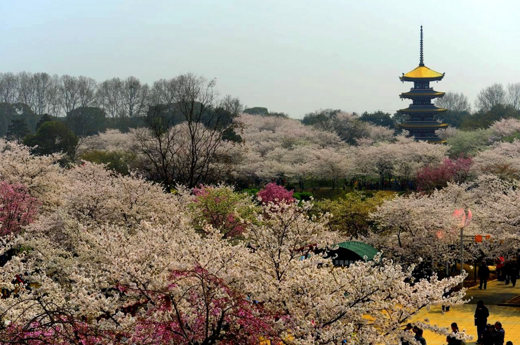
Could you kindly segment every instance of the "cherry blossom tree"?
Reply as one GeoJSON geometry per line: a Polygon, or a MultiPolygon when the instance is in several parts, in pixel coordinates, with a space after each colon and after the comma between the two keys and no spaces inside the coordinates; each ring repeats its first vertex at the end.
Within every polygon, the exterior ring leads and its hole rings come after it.
{"type": "Polygon", "coordinates": [[[384,143],[368,146],[364,145],[356,148],[353,158],[351,175],[364,175],[372,177],[379,178],[381,182],[392,177],[397,177],[411,179],[415,177],[417,170],[426,166],[440,163],[446,155],[448,149],[446,146],[431,144],[424,142],[418,142],[400,135],[393,143],[384,143]]]}
{"type": "Polygon", "coordinates": [[[443,297],[444,292],[459,283],[462,278],[414,280],[412,276],[413,266],[405,267],[386,259],[359,262],[347,268],[334,268],[321,251],[333,247],[341,239],[326,226],[330,215],[311,213],[312,204],[305,202],[268,203],[253,211],[253,219],[243,233],[244,241],[229,241],[223,238],[221,230],[206,224],[202,230],[194,227],[191,212],[199,212],[187,205],[185,195],[167,193],[160,187],[134,175],[121,176],[89,163],[67,169],[52,164],[54,158],[25,155],[27,148],[13,147],[19,155],[4,152],[0,164],[1,177],[10,183],[46,178],[27,187],[30,194],[37,194],[45,206],[39,217],[8,241],[0,240],[1,251],[24,247],[0,268],[0,286],[5,292],[5,298],[0,299],[1,342],[84,344],[169,344],[256,343],[262,338],[301,344],[325,344],[346,341],[351,344],[396,343],[403,337],[408,338],[401,326],[420,310],[431,306],[462,304],[463,291],[443,297]]]}
{"type": "Polygon", "coordinates": [[[30,195],[38,199],[42,204],[42,209],[49,209],[57,206],[63,204],[63,196],[66,191],[65,174],[65,170],[60,168],[59,161],[63,156],[57,154],[42,156],[35,156],[31,155],[29,148],[9,141],[4,150],[0,151],[0,179],[12,184],[23,184],[28,190],[30,195]]]}
{"type": "Polygon", "coordinates": [[[488,150],[479,153],[475,158],[475,164],[474,171],[478,174],[492,174],[505,179],[520,179],[520,141],[516,140],[511,143],[505,142],[500,142],[496,143],[488,150]]]}
{"type": "Polygon", "coordinates": [[[518,204],[519,194],[516,181],[508,181],[492,175],[482,175],[475,180],[461,184],[449,183],[448,186],[429,195],[415,193],[408,196],[400,196],[385,202],[372,215],[372,219],[379,225],[369,240],[377,248],[403,262],[416,262],[420,260],[440,264],[452,261],[459,255],[458,242],[458,220],[452,216],[454,209],[471,209],[473,216],[471,224],[463,230],[465,235],[490,239],[486,241],[472,243],[465,246],[465,261],[478,260],[488,257],[492,258],[499,254],[516,253],[520,247],[518,232],[518,215],[514,212],[518,204]]]}
{"type": "Polygon", "coordinates": [[[493,123],[490,128],[494,135],[501,139],[503,138],[520,132],[520,120],[513,118],[508,118],[506,119],[502,119],[493,123]]]}

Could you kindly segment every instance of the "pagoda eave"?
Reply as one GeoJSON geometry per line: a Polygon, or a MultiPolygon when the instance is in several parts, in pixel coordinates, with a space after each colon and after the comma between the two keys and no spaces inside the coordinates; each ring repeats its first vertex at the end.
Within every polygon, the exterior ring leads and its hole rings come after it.
{"type": "Polygon", "coordinates": [[[417,82],[424,81],[439,81],[443,79],[444,75],[443,73],[441,76],[433,77],[409,77],[403,76],[399,77],[400,80],[404,82],[405,81],[417,82]]]}
{"type": "Polygon", "coordinates": [[[445,128],[446,128],[450,125],[446,123],[431,124],[427,124],[423,123],[419,124],[403,123],[404,124],[398,124],[397,126],[401,128],[406,129],[430,128],[440,128],[438,129],[445,128]]]}
{"type": "Polygon", "coordinates": [[[436,98],[440,98],[444,96],[446,92],[428,92],[424,93],[414,92],[407,92],[400,94],[400,98],[414,99],[415,98],[432,98],[430,99],[436,98]]]}
{"type": "Polygon", "coordinates": [[[448,110],[444,108],[435,108],[427,109],[429,108],[415,109],[407,108],[405,109],[401,109],[397,111],[398,113],[407,114],[415,114],[420,113],[429,114],[446,112],[448,110]]]}

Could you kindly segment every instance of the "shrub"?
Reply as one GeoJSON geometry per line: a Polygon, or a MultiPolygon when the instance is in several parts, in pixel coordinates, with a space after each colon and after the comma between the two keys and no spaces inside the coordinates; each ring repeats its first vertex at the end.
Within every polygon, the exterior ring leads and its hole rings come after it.
{"type": "Polygon", "coordinates": [[[473,164],[473,160],[471,157],[465,158],[462,156],[454,160],[447,158],[445,159],[442,164],[436,167],[426,166],[418,171],[416,181],[418,190],[425,191],[431,191],[435,189],[439,189],[447,186],[448,182],[455,182],[459,183],[464,182],[468,179],[470,169],[473,164]]]}
{"type": "Polygon", "coordinates": [[[136,159],[136,155],[132,153],[120,151],[108,151],[92,150],[82,153],[80,156],[81,159],[94,163],[101,164],[105,164],[109,169],[117,172],[123,175],[129,175],[130,166],[134,163],[136,159]]]}
{"type": "Polygon", "coordinates": [[[273,204],[278,204],[282,202],[289,203],[293,202],[296,199],[293,197],[294,191],[289,191],[282,186],[278,185],[275,183],[270,183],[265,186],[265,188],[261,190],[257,193],[258,198],[262,203],[266,204],[270,202],[275,203],[273,204]]]}
{"type": "Polygon", "coordinates": [[[309,201],[312,199],[314,199],[314,195],[312,193],[308,192],[297,192],[293,194],[293,197],[298,200],[302,201],[309,201]]]}
{"type": "Polygon", "coordinates": [[[351,236],[366,235],[369,229],[373,226],[373,222],[368,215],[375,210],[378,206],[382,205],[384,201],[393,198],[395,194],[389,191],[379,191],[373,194],[359,191],[354,191],[343,195],[339,198],[332,200],[327,199],[315,202],[316,208],[316,212],[323,213],[327,212],[334,215],[329,221],[329,225],[331,229],[351,236]]]}
{"type": "Polygon", "coordinates": [[[28,190],[23,184],[10,184],[6,182],[0,182],[0,236],[4,236],[17,233],[21,230],[23,226],[27,225],[33,221],[39,210],[40,205],[37,199],[31,196],[30,195],[28,190]]]}
{"type": "Polygon", "coordinates": [[[248,194],[236,192],[232,187],[226,186],[204,186],[202,185],[198,188],[194,188],[193,192],[195,196],[193,203],[188,206],[193,212],[193,216],[197,226],[201,226],[208,224],[221,231],[226,238],[235,237],[241,235],[246,229],[249,223],[253,221],[256,208],[251,197],[248,194]]]}

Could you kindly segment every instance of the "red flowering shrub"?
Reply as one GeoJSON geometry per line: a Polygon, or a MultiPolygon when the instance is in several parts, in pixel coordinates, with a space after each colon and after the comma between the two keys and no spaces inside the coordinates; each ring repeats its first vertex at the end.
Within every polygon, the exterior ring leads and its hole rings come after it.
{"type": "Polygon", "coordinates": [[[290,191],[286,190],[283,186],[278,185],[275,183],[270,183],[265,186],[265,188],[259,191],[257,195],[262,203],[266,204],[270,202],[275,203],[273,204],[278,204],[282,202],[287,203],[291,203],[296,200],[293,196],[294,191],[290,191]]]}
{"type": "Polygon", "coordinates": [[[36,198],[30,196],[28,189],[21,184],[10,184],[6,182],[0,182],[0,236],[18,233],[21,229],[21,227],[27,225],[33,221],[39,210],[40,204],[36,198]]]}
{"type": "Polygon", "coordinates": [[[454,160],[447,158],[445,159],[442,164],[436,167],[427,166],[419,170],[417,173],[416,181],[418,190],[425,191],[431,191],[435,189],[439,189],[447,186],[448,182],[455,182],[460,183],[466,181],[469,176],[469,171],[474,162],[471,157],[465,158],[462,156],[454,160]]]}
{"type": "MultiPolygon", "coordinates": [[[[149,294],[154,300],[154,306],[149,308],[146,315],[140,317],[134,334],[131,338],[133,343],[166,344],[257,344],[261,337],[277,338],[273,331],[275,316],[266,311],[261,303],[246,299],[242,292],[236,291],[219,278],[202,267],[198,266],[190,270],[174,271],[171,277],[172,281],[165,292],[149,294]],[[182,304],[182,312],[178,307],[182,304]]],[[[141,297],[141,291],[134,291],[141,297]]]]}

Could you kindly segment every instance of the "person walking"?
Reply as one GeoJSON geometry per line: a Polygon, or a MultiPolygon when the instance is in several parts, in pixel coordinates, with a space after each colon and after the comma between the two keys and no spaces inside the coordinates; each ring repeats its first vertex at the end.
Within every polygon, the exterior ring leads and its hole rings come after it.
{"type": "Polygon", "coordinates": [[[513,262],[512,264],[512,268],[511,277],[512,287],[515,287],[518,275],[518,268],[516,262],[513,262]]]}
{"type": "Polygon", "coordinates": [[[505,331],[502,327],[502,325],[501,323],[497,321],[495,324],[494,341],[494,345],[504,345],[505,335],[505,331]]]}
{"type": "Polygon", "coordinates": [[[484,303],[482,300],[478,301],[474,316],[475,320],[475,325],[477,328],[477,344],[483,344],[482,338],[487,324],[487,319],[489,316],[489,311],[487,307],[485,307],[484,303]]]}
{"type": "Polygon", "coordinates": [[[502,256],[501,256],[495,260],[496,266],[497,281],[502,281],[504,280],[503,275],[503,269],[505,261],[504,257],[502,256]]]}
{"type": "Polygon", "coordinates": [[[511,279],[511,275],[513,270],[511,261],[509,260],[504,263],[503,272],[503,274],[505,278],[505,285],[509,285],[510,279],[511,279]]]}
{"type": "Polygon", "coordinates": [[[458,339],[457,340],[456,334],[459,333],[459,329],[457,323],[455,323],[455,322],[451,324],[452,334],[448,335],[446,340],[447,340],[448,345],[461,345],[462,343],[462,341],[458,339]]]}
{"type": "Polygon", "coordinates": [[[490,272],[488,266],[487,266],[485,261],[483,260],[480,267],[479,266],[478,274],[480,281],[479,289],[482,289],[483,285],[485,290],[486,288],[487,290],[487,279],[489,278],[490,272]]]}
{"type": "Polygon", "coordinates": [[[423,330],[421,329],[417,329],[415,337],[415,340],[419,342],[422,345],[427,345],[425,338],[423,336],[423,330]]]}

